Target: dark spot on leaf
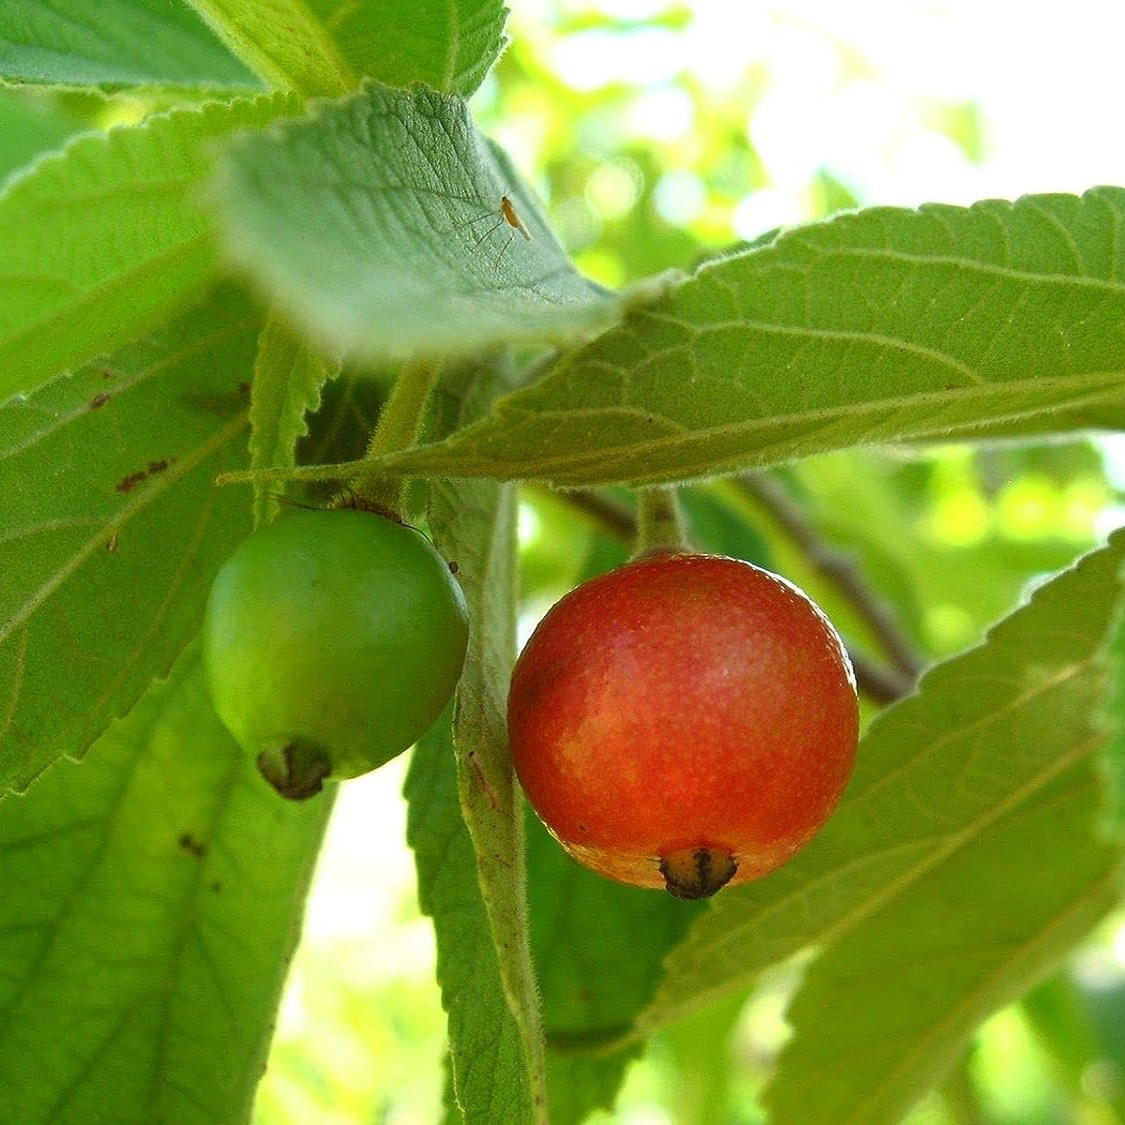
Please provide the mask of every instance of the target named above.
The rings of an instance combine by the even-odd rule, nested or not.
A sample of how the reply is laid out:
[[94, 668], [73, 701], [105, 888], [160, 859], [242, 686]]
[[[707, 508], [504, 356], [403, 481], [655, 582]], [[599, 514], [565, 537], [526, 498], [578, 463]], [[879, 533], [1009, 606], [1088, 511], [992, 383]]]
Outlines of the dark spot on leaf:
[[448, 564], [449, 569], [451, 574], [456, 575], [459, 573], [459, 564], [454, 560], [450, 560]]
[[88, 410], [94, 410], [98, 409], [107, 403], [111, 396], [105, 392], [101, 392], [93, 397], [88, 404]]
[[178, 842], [179, 846], [186, 852], [200, 859], [205, 857], [208, 850], [207, 845], [199, 841], [189, 832], [185, 832], [180, 835]]
[[245, 397], [239, 387], [235, 387], [225, 394], [213, 394], [191, 393], [180, 396], [180, 401], [193, 409], [212, 416], [229, 417], [245, 408]]
[[127, 475], [115, 485], [117, 492], [126, 493], [131, 491], [140, 483], [168, 469], [175, 461], [174, 456], [150, 461], [146, 468]]
[[123, 493], [131, 492], [135, 487], [146, 479], [147, 475], [146, 471], [142, 470], [127, 475], [116, 484], [116, 491]]
[[219, 893], [222, 888], [222, 883], [218, 880], [213, 880], [209, 885], [209, 889], [214, 893]]

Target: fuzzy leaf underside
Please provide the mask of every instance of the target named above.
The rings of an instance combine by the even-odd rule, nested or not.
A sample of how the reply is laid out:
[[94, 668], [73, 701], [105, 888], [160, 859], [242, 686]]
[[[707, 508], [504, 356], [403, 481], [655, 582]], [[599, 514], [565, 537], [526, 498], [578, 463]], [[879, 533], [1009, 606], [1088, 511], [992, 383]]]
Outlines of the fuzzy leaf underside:
[[434, 0], [420, 5], [414, 0], [382, 0], [377, 4], [341, 4], [336, 0], [189, 0], [237, 56], [274, 85], [312, 96], [338, 96], [351, 92], [362, 78], [372, 78], [403, 89], [418, 81], [441, 91], [469, 96], [476, 90], [505, 46], [504, 27], [508, 9], [498, 0]]
[[518, 1027], [506, 999], [496, 947], [486, 907], [478, 881], [475, 848], [461, 813], [448, 712], [415, 747], [405, 791], [409, 804], [408, 841], [415, 854], [421, 908], [433, 918], [438, 954], [437, 975], [448, 1019], [450, 1078], [455, 1119], [476, 1125], [526, 1122], [532, 1118], [530, 1086]]
[[395, 472], [544, 480], [565, 486], [666, 483], [740, 471], [856, 445], [1022, 435], [1089, 425], [1092, 418], [1125, 417], [1125, 259], [1117, 250], [1125, 237], [1125, 190], [1099, 187], [1082, 196], [1048, 195], [979, 203], [968, 209], [934, 204], [912, 211], [879, 207], [784, 231], [761, 245], [707, 264], [695, 276], [634, 308], [619, 326], [561, 357], [544, 378], [498, 401], [487, 419], [438, 443], [387, 458], [384, 465]]
[[[509, 343], [538, 342], [601, 328], [618, 314], [619, 300], [578, 274], [546, 225], [542, 212], [504, 157], [475, 130], [462, 100], [418, 86], [406, 92], [371, 83], [349, 99], [317, 105], [308, 119], [290, 122], [236, 143], [221, 168], [218, 194], [227, 250], [297, 325], [328, 351], [341, 350], [363, 360], [378, 361], [387, 357], [469, 355]], [[499, 215], [500, 199], [509, 194], [532, 239], [526, 240]]]
[[[470, 637], [465, 669], [458, 689], [453, 728], [456, 756], [441, 763], [448, 774], [440, 784], [455, 788], [460, 815], [447, 811], [448, 833], [459, 843], [460, 877], [440, 898], [432, 886], [432, 908], [440, 950], [460, 947], [459, 932], [474, 917], [491, 949], [479, 957], [496, 968], [479, 979], [451, 981], [458, 968], [448, 961], [442, 998], [449, 1012], [454, 1091], [466, 1121], [525, 1123], [546, 1120], [546, 1067], [540, 1012], [531, 961], [525, 882], [522, 805], [507, 749], [505, 712], [508, 682], [515, 653], [515, 498], [511, 488], [490, 482], [434, 482], [430, 484], [429, 521], [438, 550], [455, 566], [470, 610]], [[481, 413], [510, 376], [504, 366], [465, 364], [447, 368], [438, 388], [435, 425], [441, 432]], [[475, 1055], [482, 1039], [495, 1039], [485, 1056], [485, 1079]], [[484, 1001], [476, 993], [483, 986], [500, 987], [500, 995]], [[422, 878], [424, 854], [417, 857]]]
[[[275, 313], [269, 317], [259, 339], [254, 371], [249, 418], [251, 428], [250, 445], [250, 469], [285, 467], [295, 465], [297, 444], [308, 432], [307, 416], [319, 408], [324, 384], [339, 372], [339, 365], [326, 359], [295, 333], [285, 320]], [[270, 521], [278, 510], [277, 492], [285, 486], [254, 481], [254, 521], [256, 527]]]

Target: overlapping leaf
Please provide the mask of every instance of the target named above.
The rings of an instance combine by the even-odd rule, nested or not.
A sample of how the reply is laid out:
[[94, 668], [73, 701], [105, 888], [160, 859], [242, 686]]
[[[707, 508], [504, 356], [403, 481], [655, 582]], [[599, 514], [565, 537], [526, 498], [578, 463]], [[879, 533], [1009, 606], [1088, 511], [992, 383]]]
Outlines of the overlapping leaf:
[[[1094, 840], [1091, 829], [1103, 794], [1089, 756], [1043, 788], [1038, 797], [998, 819], [988, 837], [954, 857], [858, 925], [814, 963], [789, 1014], [796, 1035], [782, 1056], [767, 1098], [777, 1125], [804, 1125], [813, 1106], [836, 1122], [894, 1125], [929, 1088], [944, 1079], [962, 1055], [976, 1026], [995, 1010], [1020, 997], [1052, 970], [1120, 900], [1120, 851]], [[1011, 857], [1024, 857], [1019, 871]]]
[[415, 854], [421, 908], [433, 918], [437, 944], [437, 975], [448, 1017], [452, 1094], [460, 1118], [469, 1123], [516, 1125], [533, 1119], [532, 1096], [519, 1028], [506, 999], [496, 944], [477, 876], [477, 859], [461, 810], [448, 712], [420, 741], [414, 751], [405, 791], [409, 804], [408, 840]]
[[759, 884], [723, 893], [669, 961], [668, 977], [637, 1027], [649, 1030], [714, 996], [749, 983], [764, 967], [809, 946], [826, 949], [793, 1011], [798, 1030], [773, 1094], [780, 1121], [806, 1120], [812, 1101], [831, 1121], [892, 1121], [948, 1066], [979, 1019], [1032, 984], [1114, 901], [1120, 853], [1096, 834], [1104, 796], [1095, 759], [1103, 736], [1097, 724], [1105, 677], [1101, 659], [1118, 610], [1125, 535], [1036, 591], [1031, 601], [994, 629], [983, 646], [933, 669], [916, 694], [883, 714], [862, 742], [856, 775], [842, 806], [817, 839], [792, 863]]
[[70, 0], [65, 4], [43, 0], [24, 0], [0, 6], [0, 79], [45, 85], [117, 87], [133, 85], [155, 85], [192, 88], [255, 88], [261, 84], [215, 38], [188, 5], [160, 0]]
[[[322, 388], [328, 379], [338, 373], [338, 365], [327, 360], [295, 334], [283, 318], [275, 314], [268, 319], [258, 343], [251, 397], [250, 419], [251, 427], [250, 449], [252, 469], [293, 466], [298, 440], [309, 433], [305, 415], [316, 411], [320, 404]], [[279, 505], [272, 485], [255, 482], [255, 525], [270, 521]]]
[[[498, 958], [501, 985], [519, 1036], [520, 1090], [527, 1093], [529, 1113], [511, 1121], [546, 1121], [546, 1065], [542, 1024], [532, 966], [526, 890], [522, 800], [507, 749], [506, 700], [515, 649], [516, 604], [515, 497], [513, 489], [490, 482], [431, 482], [430, 514], [436, 546], [455, 565], [469, 605], [471, 628], [465, 670], [458, 688], [454, 727], [458, 789], [462, 813], [475, 852], [478, 884]], [[508, 372], [500, 367], [468, 364], [447, 372], [439, 393], [437, 426], [444, 430], [481, 413], [505, 382]], [[456, 1069], [454, 1081], [464, 1112], [469, 1115]], [[490, 1097], [507, 1099], [509, 1095], [497, 1087]]]
[[66, 112], [61, 106], [41, 103], [38, 99], [28, 99], [15, 90], [0, 91], [0, 182], [39, 154], [61, 146], [68, 136], [84, 127], [84, 123]]
[[469, 95], [476, 90], [504, 46], [503, 28], [508, 10], [500, 0], [439, 0], [422, 4], [406, 0], [382, 0], [378, 3], [339, 4], [337, 0], [189, 0], [240, 58], [272, 84], [308, 95], [338, 96], [351, 91], [362, 77], [370, 77], [402, 88], [419, 81], [441, 91]]
[[225, 288], [161, 330], [71, 378], [59, 378], [28, 399], [13, 399], [0, 409], [0, 505], [4, 565], [0, 569], [0, 792], [25, 786], [59, 755], [77, 756], [138, 698], [154, 674], [165, 673], [197, 630], [208, 585], [221, 560], [250, 529], [245, 493], [212, 487], [216, 472], [244, 463], [247, 393], [259, 321], [235, 290]]
[[152, 116], [140, 125], [80, 136], [57, 155], [49, 156], [7, 182], [0, 205], [0, 403], [14, 393], [30, 393], [57, 372], [80, 365], [117, 348], [174, 313], [195, 295], [213, 268], [216, 254], [209, 218], [201, 205], [202, 186], [211, 166], [211, 146], [237, 128], [265, 125], [283, 112], [296, 112], [300, 103], [275, 95]]
[[[505, 46], [504, 28], [508, 11], [502, 0], [440, 0], [421, 5], [412, 0], [387, 0], [379, 5], [353, 9], [349, 18], [337, 33], [356, 72], [402, 88], [418, 81], [441, 91], [468, 97], [478, 89]], [[371, 11], [378, 13], [379, 27], [372, 27]]]
[[659, 483], [724, 473], [861, 444], [1042, 432], [1056, 411], [1065, 427], [1104, 415], [1108, 407], [1125, 417], [1125, 259], [1116, 251], [1125, 236], [1125, 190], [1102, 187], [1082, 196], [1030, 196], [1011, 204], [992, 200], [969, 208], [930, 206], [914, 211], [878, 208], [791, 230], [747, 252], [720, 259], [654, 302], [637, 307], [619, 327], [563, 357], [542, 380], [498, 402], [490, 418], [447, 441], [386, 460], [396, 471], [542, 479], [570, 486], [615, 482]]
[[[346, 101], [321, 105], [310, 119], [288, 123], [235, 145], [223, 169], [218, 191], [229, 250], [294, 322], [330, 351], [339, 348], [361, 357], [467, 354], [510, 342], [544, 339], [591, 331], [616, 315], [618, 300], [578, 274], [546, 225], [539, 208], [504, 158], [474, 130], [463, 101], [419, 87], [407, 92], [371, 84]], [[532, 238], [526, 239], [499, 214], [500, 200], [507, 193]]]
[[698, 914], [698, 904], [687, 903], [665, 894], [621, 886], [587, 871], [567, 855], [531, 813], [528, 817], [528, 895], [533, 953], [548, 1044], [548, 1092], [553, 1124], [580, 1123], [595, 1109], [611, 1109], [626, 1066], [636, 1051], [601, 1053], [600, 1048], [624, 1035], [639, 1011], [652, 999], [665, 957]]
[[0, 800], [0, 1077], [0, 1102], [5, 1120], [30, 1125], [52, 1122], [161, 1121], [187, 1125], [234, 1125], [247, 1121], [329, 805], [326, 800], [300, 805], [280, 802], [214, 716], [194, 652], [179, 662], [169, 682], [155, 684], [126, 719], [110, 728], [83, 763], [61, 762], [22, 797]]
[[205, 19], [233, 53], [272, 86], [307, 96], [337, 97], [349, 91], [357, 81], [322, 15], [303, 0], [189, 0], [190, 5]]

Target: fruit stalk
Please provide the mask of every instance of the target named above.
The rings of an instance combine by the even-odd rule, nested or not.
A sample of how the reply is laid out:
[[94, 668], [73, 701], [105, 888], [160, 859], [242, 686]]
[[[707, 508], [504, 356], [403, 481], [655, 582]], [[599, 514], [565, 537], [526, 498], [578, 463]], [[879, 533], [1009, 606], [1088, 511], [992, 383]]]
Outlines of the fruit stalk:
[[675, 488], [662, 486], [644, 489], [638, 495], [638, 519], [635, 558], [655, 553], [683, 551], [689, 549], [685, 524]]
[[[422, 432], [429, 401], [441, 370], [441, 362], [430, 359], [415, 359], [405, 362], [383, 407], [367, 447], [364, 462], [374, 462], [386, 455], [406, 449], [416, 444]], [[390, 477], [381, 469], [374, 468], [369, 472], [361, 474], [352, 483], [352, 492], [375, 509], [401, 515], [405, 506], [409, 478]]]

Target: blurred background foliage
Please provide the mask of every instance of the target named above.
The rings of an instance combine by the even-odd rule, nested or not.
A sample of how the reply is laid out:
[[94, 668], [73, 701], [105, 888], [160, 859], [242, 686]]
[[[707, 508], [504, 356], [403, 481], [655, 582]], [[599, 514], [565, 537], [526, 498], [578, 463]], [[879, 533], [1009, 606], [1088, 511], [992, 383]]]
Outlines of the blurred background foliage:
[[[506, 147], [540, 193], [561, 236], [583, 271], [614, 287], [671, 267], [687, 270], [777, 226], [814, 219], [856, 205], [942, 203], [1125, 182], [1125, 154], [1116, 144], [1116, 50], [1125, 20], [1094, 0], [1072, 0], [1065, 13], [991, 0], [747, 3], [718, 0], [512, 0], [511, 47], [472, 104], [480, 125]], [[887, 664], [880, 637], [847, 588], [858, 579], [892, 612], [907, 643], [900, 665], [940, 658], [972, 644], [1044, 574], [1066, 565], [1121, 521], [1125, 456], [1114, 440], [849, 453], [809, 460], [768, 474], [688, 488], [683, 495], [697, 543], [778, 569], [823, 603], [859, 655]], [[441, 1118], [444, 1019], [433, 975], [433, 934], [417, 909], [401, 794], [402, 760], [345, 787], [319, 872], [255, 1118], [259, 1125], [433, 1122]], [[911, 1124], [1125, 1122], [1125, 916], [1108, 922], [1064, 971], [984, 1026], [959, 1071], [909, 1118]], [[799, 972], [792, 967], [658, 1037], [631, 1070], [612, 1120], [635, 1125], [762, 1122], [756, 1095], [785, 1035], [784, 1008]], [[625, 558], [632, 503], [626, 493], [564, 496], [529, 486], [522, 494], [520, 529], [525, 634], [549, 604], [578, 581]], [[48, 116], [51, 129], [69, 109], [55, 105]]]

